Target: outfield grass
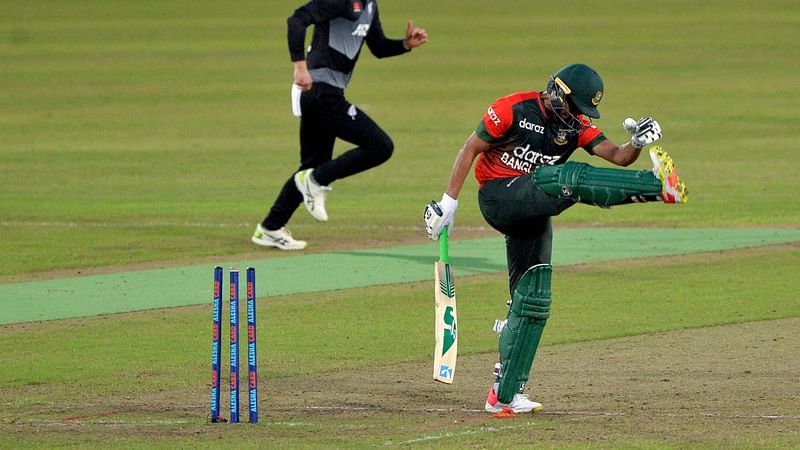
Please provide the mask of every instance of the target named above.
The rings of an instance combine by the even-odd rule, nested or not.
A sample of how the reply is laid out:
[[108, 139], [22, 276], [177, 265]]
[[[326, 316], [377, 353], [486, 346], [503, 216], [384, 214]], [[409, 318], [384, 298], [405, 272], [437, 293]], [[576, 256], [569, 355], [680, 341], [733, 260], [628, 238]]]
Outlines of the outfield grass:
[[[291, 2], [23, 1], [0, 3], [0, 283], [253, 257], [279, 257], [280, 253], [252, 247], [248, 237], [298, 160], [297, 125], [289, 110], [290, 65], [285, 39], [285, 19], [297, 5]], [[317, 224], [301, 210], [289, 225], [297, 237], [310, 241], [309, 253], [423, 241], [421, 206], [442, 194], [454, 155], [493, 99], [514, 91], [542, 89], [549, 74], [576, 60], [594, 66], [604, 78], [606, 90], [597, 124], [612, 140], [623, 142], [622, 119], [652, 114], [664, 128], [663, 146], [673, 155], [690, 191], [690, 204], [678, 207], [650, 204], [603, 210], [579, 205], [555, 220], [556, 226], [797, 227], [800, 222], [800, 157], [796, 156], [793, 111], [797, 106], [800, 6], [789, 0], [644, 3], [631, 0], [575, 3], [382, 0], [381, 15], [387, 35], [400, 36], [409, 18], [428, 30], [430, 43], [406, 56], [377, 61], [365, 49], [347, 97], [383, 125], [397, 145], [394, 157], [382, 167], [336, 183], [329, 201], [330, 223]], [[620, 416], [548, 416], [497, 423], [471, 412], [421, 413], [407, 406], [336, 414], [303, 410], [302, 395], [320, 396], [337, 375], [360, 380], [364, 371], [379, 371], [399, 386], [415, 382], [415, 367], [429, 365], [430, 285], [413, 283], [261, 300], [261, 364], [266, 412], [262, 426], [221, 428], [207, 425], [209, 309], [194, 307], [0, 327], [0, 447], [257, 448], [280, 445], [287, 448], [402, 446], [464, 448], [510, 448], [536, 444], [557, 448], [798, 448], [796, 384], [779, 397], [765, 389], [797, 374], [776, 369], [764, 378], [728, 365], [669, 376], [688, 382], [710, 373], [765, 386], [742, 391], [742, 402], [714, 417], [701, 414], [740, 393], [697, 387], [683, 411], [634, 404]], [[553, 315], [544, 337], [544, 351], [557, 353], [577, 341], [598, 350], [616, 338], [740, 323], [800, 317], [796, 297], [800, 250], [792, 245], [555, 269]], [[488, 327], [504, 314], [505, 278], [500, 274], [458, 280], [463, 373], [453, 390], [423, 384], [399, 393], [369, 377], [362, 388], [385, 400], [409, 398], [425, 406], [456, 404], [479, 409], [486, 391], [484, 369], [495, 356], [496, 338]], [[488, 235], [475, 202], [475, 182], [469, 179], [462, 195], [454, 239]], [[791, 347], [778, 337], [745, 345], [763, 348], [763, 361], [794, 360]], [[746, 416], [748, 408], [785, 415], [785, 421]], [[642, 372], [670, 373], [670, 366], [656, 360]], [[341, 404], [370, 404], [345, 389]], [[643, 374], [624, 374], [617, 382], [636, 386]], [[551, 410], [570, 399], [566, 389], [551, 399]], [[593, 402], [592, 379], [576, 388]], [[608, 411], [619, 412], [620, 398], [609, 397]], [[561, 373], [545, 379], [557, 386]], [[648, 167], [646, 157], [633, 168]]]
[[[0, 276], [10, 279], [50, 270], [116, 266], [193, 257], [232, 255], [253, 251], [248, 236], [297, 162], [297, 121], [290, 115], [287, 96], [292, 73], [286, 50], [284, 20], [295, 6], [285, 2], [238, 2], [234, 5], [182, 2], [32, 3], [9, 1], [0, 5], [6, 24], [0, 44], [4, 64], [0, 76], [0, 156], [0, 225], [6, 238], [0, 241]], [[609, 5], [587, 2], [560, 9], [542, 22], [533, 19], [549, 9], [543, 4], [518, 0], [495, 4], [476, 2], [388, 2], [380, 7], [387, 34], [398, 35], [410, 17], [429, 30], [430, 43], [406, 56], [378, 61], [365, 52], [348, 95], [392, 134], [397, 148], [394, 158], [380, 168], [338, 183], [330, 200], [331, 222], [319, 227], [301, 213], [289, 225], [311, 244], [310, 251], [324, 249], [338, 239], [353, 247], [367, 240], [421, 239], [419, 206], [442, 192], [452, 159], [491, 101], [512, 91], [541, 89], [548, 75], [571, 60], [593, 64], [605, 78], [606, 92], [598, 125], [615, 141], [625, 139], [620, 123], [625, 117], [652, 114], [664, 125], [663, 145], [674, 155], [691, 191], [691, 204], [669, 210], [656, 205], [607, 211], [578, 207], [558, 220], [560, 225], [594, 223], [725, 226], [790, 225], [800, 223], [800, 203], [795, 195], [800, 164], [793, 147], [791, 108], [798, 92], [795, 63], [799, 45], [793, 37], [799, 16], [794, 2], [728, 3], [671, 2], [662, 6], [620, 1]], [[474, 199], [474, 181], [468, 181], [459, 215], [459, 226], [483, 226]]]

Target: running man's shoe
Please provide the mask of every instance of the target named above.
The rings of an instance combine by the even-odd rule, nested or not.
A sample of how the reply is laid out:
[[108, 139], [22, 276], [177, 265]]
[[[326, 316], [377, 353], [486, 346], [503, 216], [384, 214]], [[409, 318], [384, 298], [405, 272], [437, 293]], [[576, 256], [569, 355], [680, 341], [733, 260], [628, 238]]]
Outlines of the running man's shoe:
[[305, 207], [314, 218], [319, 221], [328, 221], [328, 216], [325, 207], [326, 194], [333, 189], [327, 186], [322, 186], [313, 179], [313, 169], [306, 169], [295, 174], [294, 177], [295, 184], [298, 190], [303, 196]]
[[540, 403], [529, 400], [528, 395], [526, 394], [519, 393], [514, 396], [511, 402], [507, 404], [499, 402], [494, 385], [490, 390], [485, 405], [485, 411], [492, 413], [499, 413], [506, 412], [509, 410], [514, 413], [538, 412], [542, 410], [542, 406]]
[[664, 203], [673, 203], [678, 204], [687, 203], [688, 199], [688, 190], [683, 180], [680, 179], [671, 157], [661, 147], [653, 146], [649, 152], [654, 167], [653, 170], [654, 174], [662, 181], [662, 187], [661, 198]]
[[282, 250], [299, 250], [304, 249], [307, 245], [306, 241], [295, 240], [288, 231], [284, 227], [274, 231], [268, 230], [260, 224], [258, 224], [251, 240], [255, 244], [268, 247], [276, 247]]

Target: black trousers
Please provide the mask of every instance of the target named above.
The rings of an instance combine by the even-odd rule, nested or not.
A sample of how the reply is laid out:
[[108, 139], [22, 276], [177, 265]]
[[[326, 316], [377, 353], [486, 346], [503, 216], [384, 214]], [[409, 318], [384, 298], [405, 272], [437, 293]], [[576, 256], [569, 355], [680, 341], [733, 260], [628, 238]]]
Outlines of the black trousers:
[[[314, 168], [313, 178], [321, 185], [330, 185], [335, 181], [358, 173], [379, 165], [388, 160], [392, 155], [394, 146], [389, 136], [366, 114], [345, 99], [343, 90], [323, 83], [314, 83], [311, 90], [303, 93], [301, 97], [300, 144], [300, 166], [287, 180], [262, 224], [267, 229], [273, 230], [283, 227], [289, 220], [294, 212], [302, 202], [302, 196], [296, 188], [293, 178], [297, 171]], [[352, 143], [355, 147], [332, 159], [332, 155], [336, 138]]]
[[480, 209], [488, 224], [505, 235], [507, 259], [509, 275], [509, 295], [512, 296], [515, 288], [520, 279], [529, 268], [537, 264], [551, 264], [553, 234], [551, 217], [559, 214], [576, 203], [572, 200], [560, 198], [547, 194], [536, 185], [529, 174], [517, 177], [492, 180], [481, 186], [478, 197]]

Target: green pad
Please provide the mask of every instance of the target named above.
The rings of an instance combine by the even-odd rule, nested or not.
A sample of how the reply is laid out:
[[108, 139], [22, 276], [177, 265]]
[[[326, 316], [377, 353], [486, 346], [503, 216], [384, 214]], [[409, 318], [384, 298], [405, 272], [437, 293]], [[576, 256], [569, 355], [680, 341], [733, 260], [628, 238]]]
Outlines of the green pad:
[[544, 192], [562, 198], [566, 198], [603, 207], [608, 207], [629, 202], [633, 199], [644, 197], [650, 197], [660, 194], [662, 187], [661, 180], [648, 170], [642, 170], [638, 171], [613, 168], [598, 168], [585, 163], [569, 161], [561, 165], [538, 167], [533, 174], [533, 180]]
[[515, 289], [512, 299], [512, 304], [509, 310], [507, 322], [500, 335], [500, 360], [502, 368], [497, 395], [500, 402], [509, 403], [528, 380], [529, 374], [549, 312], [551, 301], [551, 286], [552, 266], [548, 264], [541, 264], [532, 267], [522, 276]]

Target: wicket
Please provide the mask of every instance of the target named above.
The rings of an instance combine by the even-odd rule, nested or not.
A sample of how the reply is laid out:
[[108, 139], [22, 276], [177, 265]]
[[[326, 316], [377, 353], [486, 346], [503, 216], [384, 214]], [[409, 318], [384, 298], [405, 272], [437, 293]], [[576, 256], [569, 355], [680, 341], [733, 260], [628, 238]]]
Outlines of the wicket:
[[[239, 423], [239, 411], [240, 407], [239, 394], [239, 270], [235, 268], [230, 268], [229, 279], [230, 378], [230, 423]], [[258, 423], [258, 388], [256, 342], [256, 304], [255, 269], [249, 266], [246, 273], [247, 278], [246, 285], [248, 346], [247, 350], [248, 364], [248, 397], [249, 423]], [[211, 405], [211, 422], [227, 422], [220, 414], [221, 327], [221, 319], [223, 311], [222, 293], [223, 275], [223, 268], [218, 266], [214, 268], [213, 301], [212, 360]]]

